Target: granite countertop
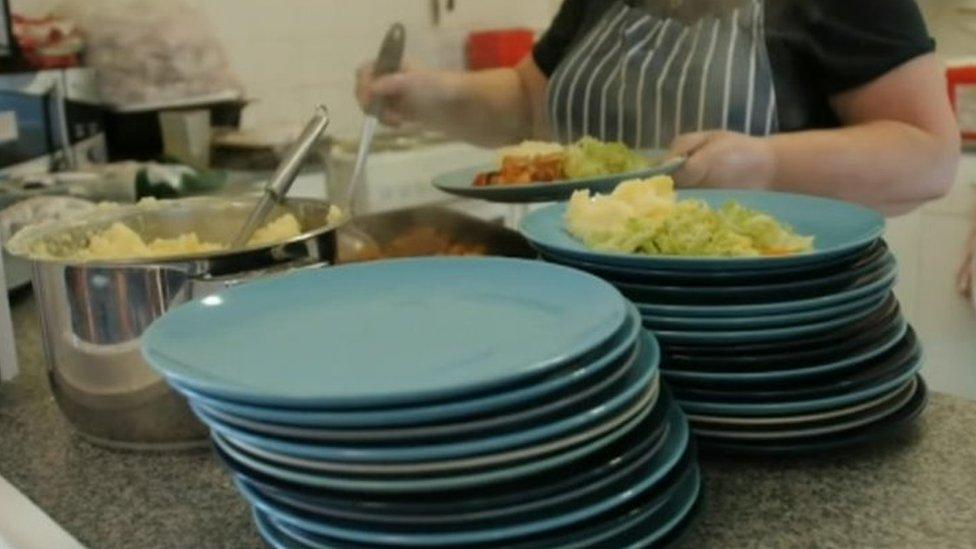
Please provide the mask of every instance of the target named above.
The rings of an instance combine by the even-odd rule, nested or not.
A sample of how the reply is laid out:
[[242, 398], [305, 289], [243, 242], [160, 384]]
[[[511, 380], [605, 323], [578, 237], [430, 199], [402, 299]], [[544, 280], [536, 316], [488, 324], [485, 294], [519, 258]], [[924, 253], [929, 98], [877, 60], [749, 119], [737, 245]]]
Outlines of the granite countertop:
[[[781, 459], [704, 459], [703, 464], [707, 508], [682, 543], [682, 548], [779, 547], [973, 547], [976, 538], [976, 402], [936, 393], [917, 427], [888, 442], [818, 457]], [[75, 436], [52, 400], [45, 377], [33, 299], [25, 294], [14, 298], [13, 313], [22, 373], [15, 381], [0, 385], [0, 473], [81, 542], [91, 548], [218, 547], [241, 549], [261, 546], [244, 502], [237, 496], [228, 477], [208, 451], [173, 453], [135, 453], [103, 450]]]

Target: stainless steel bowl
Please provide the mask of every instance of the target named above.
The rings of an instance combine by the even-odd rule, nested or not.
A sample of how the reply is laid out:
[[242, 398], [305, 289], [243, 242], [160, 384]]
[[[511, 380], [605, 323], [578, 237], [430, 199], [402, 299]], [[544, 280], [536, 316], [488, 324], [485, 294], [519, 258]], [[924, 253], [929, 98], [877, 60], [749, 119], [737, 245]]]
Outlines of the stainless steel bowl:
[[184, 400], [140, 357], [140, 337], [147, 327], [171, 308], [186, 301], [210, 295], [229, 286], [297, 268], [317, 267], [334, 261], [336, 250], [335, 227], [329, 225], [329, 204], [324, 201], [293, 199], [277, 207], [269, 219], [288, 211], [296, 216], [305, 232], [294, 238], [277, 244], [232, 251], [157, 259], [123, 258], [110, 261], [84, 262], [56, 257], [36, 257], [32, 252], [38, 242], [56, 243], [54, 250], [66, 251], [85, 245], [91, 233], [121, 220], [146, 238], [171, 238], [193, 230], [203, 241], [227, 243], [233, 238], [255, 203], [255, 199], [191, 198], [109, 210], [80, 220], [28, 228], [17, 234], [7, 246], [11, 253], [32, 260], [32, 279], [40, 313], [45, 355], [53, 394], [60, 408], [80, 434], [102, 445], [132, 449], [169, 449], [204, 444], [207, 430], [195, 419]]

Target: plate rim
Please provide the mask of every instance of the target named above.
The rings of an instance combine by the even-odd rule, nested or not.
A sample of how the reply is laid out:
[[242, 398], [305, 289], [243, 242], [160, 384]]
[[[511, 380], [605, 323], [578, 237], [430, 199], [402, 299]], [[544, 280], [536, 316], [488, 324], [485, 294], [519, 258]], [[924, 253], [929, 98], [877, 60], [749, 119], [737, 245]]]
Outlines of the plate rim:
[[[219, 434], [212, 433], [211, 437], [217, 447], [226, 453], [231, 459], [242, 462], [245, 466], [282, 481], [311, 487], [363, 492], [371, 494], [413, 494], [434, 490], [472, 489], [492, 482], [502, 482], [534, 474], [549, 467], [557, 467], [599, 451], [629, 434], [652, 413], [653, 408], [649, 408], [619, 428], [567, 452], [546, 457], [529, 463], [477, 473], [464, 473], [438, 479], [401, 480], [379, 479], [351, 479], [315, 472], [291, 471], [281, 465], [262, 462], [259, 458], [253, 457], [224, 440]], [[686, 421], [679, 424], [680, 434], [687, 440], [690, 436], [690, 428]], [[672, 410], [678, 407], [669, 396], [665, 404]]]
[[[147, 328], [141, 338], [141, 355], [151, 367], [168, 379], [176, 380], [180, 384], [214, 396], [264, 405], [331, 407], [338, 409], [405, 405], [438, 400], [447, 400], [481, 393], [541, 376], [580, 358], [611, 339], [626, 322], [629, 302], [611, 285], [598, 277], [568, 267], [548, 264], [564, 270], [564, 275], [586, 277], [593, 286], [594, 292], [610, 292], [607, 297], [615, 302], [619, 296], [620, 303], [613, 304], [614, 326], [609, 332], [589, 335], [572, 348], [561, 351], [558, 355], [537, 361], [531, 368], [509, 373], [498, 378], [431, 390], [414, 390], [383, 395], [369, 394], [333, 396], [271, 394], [256, 388], [234, 383], [226, 378], [217, 381], [200, 377], [199, 372], [207, 369], [185, 363], [154, 347], [152, 338], [173, 323], [182, 320], [182, 315], [198, 314], [203, 300], [194, 300], [175, 307]], [[377, 262], [341, 265], [319, 270], [304, 271], [256, 281], [227, 289], [211, 296], [224, 299], [242, 293], [251, 294], [269, 286], [289, 280], [325, 278], [340, 270], [344, 273], [366, 270], [414, 268], [418, 265], [436, 265], [442, 270], [444, 264], [495, 265], [511, 268], [535, 268], [544, 263], [520, 258], [485, 257], [481, 258], [402, 258]], [[347, 273], [334, 276], [352, 276]]]
[[917, 375], [925, 361], [924, 352], [920, 351], [918, 357], [897, 377], [882, 384], [850, 393], [831, 397], [786, 403], [767, 403], [737, 404], [729, 403], [678, 401], [681, 406], [688, 414], [695, 413], [706, 413], [710, 415], [731, 415], [754, 416], [789, 415], [828, 409], [834, 406], [843, 406], [850, 403], [866, 400], [874, 397], [904, 383], [913, 376]]
[[917, 386], [917, 381], [914, 377], [888, 394], [883, 395], [884, 399], [872, 401], [875, 405], [849, 414], [856, 416], [874, 407], [881, 408], [870, 415], [833, 424], [807, 428], [795, 427], [790, 429], [748, 430], [738, 431], [734, 429], [728, 430], [709, 428], [697, 428], [692, 424], [692, 431], [698, 436], [735, 440], [772, 440], [806, 438], [833, 434], [857, 428], [880, 420], [896, 412], [908, 403], [914, 396]]

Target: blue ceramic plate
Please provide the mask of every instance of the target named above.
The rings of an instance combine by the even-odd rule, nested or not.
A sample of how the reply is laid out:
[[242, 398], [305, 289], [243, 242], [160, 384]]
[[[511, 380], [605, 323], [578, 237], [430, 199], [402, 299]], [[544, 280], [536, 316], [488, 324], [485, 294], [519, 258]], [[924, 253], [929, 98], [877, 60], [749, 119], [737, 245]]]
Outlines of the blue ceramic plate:
[[608, 375], [592, 380], [592, 384], [537, 403], [533, 402], [512, 410], [473, 418], [465, 418], [452, 422], [418, 426], [358, 429], [296, 426], [252, 420], [225, 413], [197, 401], [192, 401], [192, 407], [205, 416], [226, 425], [255, 433], [274, 437], [342, 444], [347, 443], [425, 443], [464, 436], [484, 436], [500, 430], [511, 431], [521, 426], [525, 427], [581, 405], [595, 397], [615, 390], [615, 385], [627, 379], [638, 356], [639, 349], [635, 347], [627, 359], [610, 371]]
[[[660, 542], [668, 543], [685, 528], [701, 498], [701, 482], [699, 466], [693, 464], [684, 471], [679, 483], [660, 494], [656, 493], [651, 501], [645, 501], [628, 513], [580, 530], [573, 530], [551, 538], [543, 536], [538, 541], [505, 544], [512, 549], [536, 549], [556, 547], [563, 549], [574, 549], [594, 547], [625, 547], [633, 549], [652, 546]], [[282, 521], [277, 521], [255, 508], [254, 514], [261, 536], [276, 549], [353, 547], [347, 542], [303, 531]]]
[[[832, 319], [806, 324], [776, 328], [766, 328], [731, 331], [719, 331], [665, 330], [655, 329], [654, 333], [662, 344], [727, 345], [783, 341], [827, 332], [844, 327], [859, 321], [886, 307], [892, 306], [895, 299], [892, 294], [885, 300]], [[646, 323], [647, 328], [653, 328], [653, 323]]]
[[897, 268], [890, 268], [882, 277], [866, 285], [841, 292], [827, 295], [796, 300], [756, 304], [724, 305], [668, 305], [634, 302], [643, 315], [687, 317], [717, 317], [724, 318], [746, 316], [784, 315], [812, 311], [845, 304], [872, 296], [876, 297], [887, 293], [893, 288], [897, 278]]
[[180, 384], [213, 395], [254, 404], [351, 408], [394, 406], [460, 398], [533, 380], [559, 369], [613, 337], [626, 320], [627, 306], [617, 291], [597, 277], [532, 260], [451, 258], [395, 260], [307, 271], [246, 285], [178, 307], [152, 324], [143, 337], [143, 354], [152, 366]]
[[[570, 549], [600, 547], [626, 547], [630, 548], [647, 547], [659, 540], [664, 539], [677, 529], [698, 500], [701, 483], [700, 470], [697, 464], [684, 465], [678, 481], [661, 492], [653, 491], [643, 494], [645, 499], [623, 513], [618, 512], [585, 528], [568, 527], [555, 532], [548, 532], [532, 536], [530, 541], [509, 539], [487, 545], [515, 549], [534, 549], [551, 548]], [[337, 547], [348, 547], [351, 542], [331, 536], [310, 532], [270, 513], [261, 517], [276, 530], [275, 535], [280, 537], [286, 543], [298, 543], [303, 547], [321, 549]], [[418, 546], [410, 543], [395, 543], [387, 546]], [[358, 547], [373, 547], [377, 545], [352, 545]], [[439, 545], [424, 544], [431, 547]], [[258, 507], [257, 512], [264, 514]], [[384, 536], [388, 539], [395, 536]]]
[[272, 549], [308, 549], [307, 545], [291, 539], [274, 524], [268, 516], [256, 509], [252, 509], [252, 515], [254, 522], [261, 537]]
[[[240, 463], [244, 467], [282, 481], [308, 487], [360, 492], [374, 494], [412, 494], [443, 490], [456, 490], [473, 488], [489, 484], [516, 480], [561, 466], [589, 456], [618, 441], [643, 423], [648, 417], [653, 417], [652, 408], [648, 408], [622, 426], [588, 442], [567, 450], [507, 467], [501, 467], [470, 473], [432, 477], [365, 478], [334, 475], [271, 463], [249, 454], [235, 447], [215, 432], [212, 437], [215, 444], [232, 462]], [[686, 419], [682, 416], [677, 426], [680, 435], [687, 443], [689, 432]], [[669, 400], [675, 410], [673, 401]]]
[[830, 199], [795, 194], [742, 190], [690, 190], [678, 192], [679, 199], [700, 199], [717, 208], [729, 200], [737, 201], [745, 206], [763, 211], [792, 226], [798, 233], [815, 237], [815, 250], [810, 253], [780, 257], [740, 258], [712, 258], [603, 253], [591, 250], [568, 233], [564, 227], [565, 203], [547, 206], [527, 215], [522, 224], [521, 231], [531, 244], [544, 253], [577, 259], [603, 265], [662, 270], [729, 270], [777, 268], [816, 264], [863, 248], [881, 237], [885, 226], [884, 219], [879, 213], [857, 205]]
[[738, 384], [722, 385], [709, 382], [669, 380], [672, 391], [681, 400], [697, 402], [718, 402], [738, 404], [783, 403], [806, 401], [849, 394], [864, 389], [869, 389], [903, 375], [906, 368], [919, 361], [922, 347], [911, 329], [904, 339], [889, 351], [876, 358], [835, 374], [806, 380], [801, 383], [793, 382], [778, 383], [770, 382], [749, 386]]
[[[496, 170], [498, 166], [489, 164], [457, 170], [436, 176], [433, 180], [433, 185], [440, 190], [453, 195], [503, 203], [520, 203], [551, 202], [569, 199], [574, 191], [585, 189], [600, 193], [610, 193], [620, 182], [630, 179], [672, 174], [684, 164], [685, 158], [676, 158], [658, 164], [643, 170], [583, 179], [516, 185], [506, 185], [479, 187], [473, 185], [474, 178], [480, 173]], [[644, 153], [650, 158], [658, 159], [663, 157], [664, 151], [648, 151]]]
[[850, 430], [879, 421], [905, 406], [913, 398], [918, 383], [914, 377], [904, 385], [889, 393], [881, 404], [849, 415], [836, 417], [806, 425], [786, 424], [772, 424], [757, 428], [751, 426], [747, 428], [702, 422], [695, 422], [692, 427], [695, 435], [718, 439], [743, 440], [761, 440], [796, 439], [828, 435]]
[[636, 351], [638, 337], [642, 330], [637, 310], [631, 306], [627, 321], [619, 333], [597, 350], [594, 357], [582, 357], [579, 362], [540, 381], [517, 388], [472, 398], [429, 405], [367, 410], [344, 410], [340, 411], [309, 408], [292, 408], [254, 405], [222, 399], [191, 389], [177, 382], [171, 383], [192, 401], [214, 409], [243, 419], [299, 427], [362, 428], [385, 428], [442, 423], [469, 417], [492, 414], [541, 399], [557, 398], [585, 382], [592, 382], [607, 371], [629, 360]]
[[402, 546], [460, 546], [483, 543], [505, 544], [513, 539], [555, 531], [606, 513], [612, 513], [630, 505], [650, 491], [659, 490], [662, 480], [674, 471], [682, 457], [686, 456], [684, 469], [696, 468], [687, 446], [674, 453], [659, 452], [648, 456], [624, 476], [615, 479], [605, 487], [592, 486], [592, 492], [585, 488], [577, 493], [566, 494], [556, 498], [538, 510], [504, 520], [478, 520], [464, 525], [447, 528], [414, 523], [405, 528], [379, 528], [373, 523], [323, 517], [295, 509], [269, 499], [246, 483], [237, 481], [237, 486], [247, 500], [280, 524], [292, 526], [306, 532], [337, 538], [356, 543]]
[[738, 383], [745, 385], [753, 385], [764, 382], [791, 380], [799, 380], [811, 377], [818, 377], [868, 361], [888, 351], [902, 340], [909, 328], [908, 323], [903, 319], [899, 319], [897, 330], [893, 331], [889, 337], [870, 344], [858, 351], [842, 358], [813, 366], [767, 371], [754, 371], [715, 372], [678, 369], [662, 369], [662, 375], [667, 379], [687, 380], [692, 382], [711, 381], [730, 385]]
[[897, 269], [897, 263], [893, 255], [887, 254], [876, 261], [849, 272], [839, 273], [826, 277], [799, 281], [768, 284], [754, 284], [739, 286], [676, 286], [630, 283], [622, 283], [607, 279], [626, 297], [634, 301], [659, 304], [698, 305], [749, 305], [801, 300], [844, 292], [866, 286], [884, 278]]
[[896, 400], [908, 389], [914, 392], [918, 377], [911, 380], [903, 386], [869, 400], [845, 407], [806, 414], [783, 416], [745, 417], [696, 415], [688, 416], [691, 423], [695, 425], [724, 430], [764, 430], [802, 428], [832, 421], [839, 421], [881, 408]]
[[915, 392], [911, 400], [900, 409], [874, 423], [843, 432], [814, 437], [763, 441], [735, 441], [703, 437], [697, 439], [701, 449], [711, 454], [730, 455], [791, 456], [828, 453], [839, 449], [885, 440], [908, 428], [915, 421], [925, 408], [928, 401], [928, 391], [923, 379], [919, 375]]
[[871, 399], [904, 384], [920, 370], [923, 361], [921, 357], [915, 362], [908, 364], [902, 373], [896, 377], [872, 387], [837, 396], [803, 401], [780, 403], [739, 403], [688, 401], [678, 401], [687, 414], [695, 414], [733, 416], [768, 416], [800, 414], [843, 407]]
[[[307, 458], [269, 451], [241, 440], [232, 440], [241, 450], [269, 462], [304, 470], [356, 476], [385, 476], [450, 475], [482, 469], [504, 467], [565, 451], [599, 438], [620, 428], [652, 406], [658, 395], [660, 384], [656, 378], [638, 400], [624, 409], [621, 413], [591, 427], [542, 442], [492, 453], [429, 461], [373, 462], [365, 461], [339, 461]], [[518, 440], [541, 432], [541, 427], [528, 434], [517, 433], [492, 438], [491, 442]], [[435, 449], [460, 453], [468, 453], [461, 443], [445, 443]], [[418, 454], [431, 449], [434, 444], [415, 449], [397, 447], [398, 452]]]
[[[490, 522], [491, 528], [451, 528], [436, 532], [425, 532], [416, 524], [406, 531], [369, 528], [357, 521], [322, 520], [316, 515], [302, 512], [269, 500], [246, 483], [238, 482], [238, 486], [244, 494], [245, 498], [262, 511], [270, 515], [277, 523], [290, 525], [306, 532], [338, 538], [357, 543], [409, 546], [460, 545], [483, 543], [503, 543], [513, 539], [557, 530], [630, 505], [653, 489], [676, 467], [683, 456], [687, 456], [692, 469], [694, 465], [686, 439], [683, 445], [678, 444], [680, 440], [669, 436], [663, 447], [639, 462], [638, 467], [620, 479], [615, 480], [604, 489], [591, 492], [587, 488], [577, 493], [578, 497], [561, 498], [548, 507], [522, 519]], [[678, 420], [685, 421], [676, 410], [671, 416], [677, 416]]]
[[668, 440], [670, 431], [668, 418], [672, 408], [670, 397], [663, 395], [640, 427], [608, 447], [582, 459], [527, 477], [468, 490], [436, 493], [444, 497], [408, 498], [358, 494], [355, 499], [338, 492], [331, 493], [280, 482], [221, 457], [232, 469], [236, 477], [253, 486], [269, 498], [300, 510], [337, 518], [369, 522], [374, 525], [402, 526], [425, 522], [435, 522], [443, 526], [483, 520], [508, 517], [535, 509], [556, 495], [572, 493], [590, 487], [636, 462], [646, 455], [658, 454]]
[[824, 308], [778, 315], [731, 317], [682, 317], [660, 316], [649, 314], [643, 315], [643, 322], [646, 327], [653, 330], [718, 331], [734, 331], [789, 327], [825, 321], [845, 316], [867, 308], [872, 308], [880, 304], [887, 298], [888, 294], [872, 295], [846, 303]]
[[580, 269], [605, 279], [618, 281], [670, 285], [730, 286], [735, 285], [770, 284], [803, 280], [832, 275], [860, 267], [887, 252], [888, 248], [885, 242], [879, 239], [863, 247], [811, 265], [800, 265], [777, 268], [746, 269], [725, 271], [707, 270], [673, 270], [626, 267], [594, 263], [567, 256], [545, 253], [540, 255], [548, 261]]
[[[653, 353], [645, 353], [637, 360], [627, 378], [614, 386], [615, 393], [602, 395], [582, 403], [578, 407], [521, 430], [497, 433], [487, 432], [484, 438], [464, 437], [431, 444], [413, 442], [407, 444], [364, 444], [352, 445], [324, 444], [266, 436], [230, 426], [194, 407], [195, 412], [209, 427], [237, 444], [270, 456], [316, 461], [383, 464], [387, 470], [398, 462], [417, 463], [435, 462], [489, 455], [539, 445], [574, 433], [588, 431], [592, 426], [615, 422], [623, 423], [640, 412], [641, 407], [652, 403], [656, 395], [656, 380], [658, 365], [650, 360]], [[647, 335], [646, 342], [653, 342], [653, 338]]]

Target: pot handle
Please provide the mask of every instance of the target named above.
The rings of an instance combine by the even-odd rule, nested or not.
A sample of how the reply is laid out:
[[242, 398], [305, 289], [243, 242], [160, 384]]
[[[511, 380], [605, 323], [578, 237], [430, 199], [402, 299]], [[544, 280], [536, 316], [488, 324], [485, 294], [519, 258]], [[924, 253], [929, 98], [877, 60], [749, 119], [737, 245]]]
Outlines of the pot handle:
[[222, 276], [203, 275], [191, 278], [191, 298], [194, 299], [207, 296], [254, 280], [270, 278], [301, 270], [319, 269], [332, 264], [327, 261], [318, 261], [307, 258], [303, 258], [264, 269], [254, 270]]

